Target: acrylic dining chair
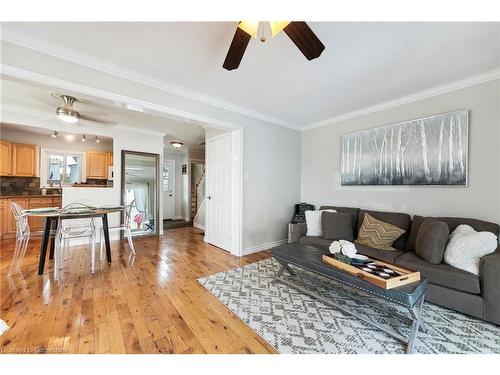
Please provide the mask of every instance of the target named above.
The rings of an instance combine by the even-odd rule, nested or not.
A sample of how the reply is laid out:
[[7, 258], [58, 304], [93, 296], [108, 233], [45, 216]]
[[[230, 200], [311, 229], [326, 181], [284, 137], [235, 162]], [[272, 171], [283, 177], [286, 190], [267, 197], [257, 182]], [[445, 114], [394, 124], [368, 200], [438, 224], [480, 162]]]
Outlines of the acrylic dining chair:
[[[125, 206], [124, 222], [117, 226], [110, 226], [108, 231], [124, 231], [127, 238], [130, 249], [133, 255], [135, 256], [135, 249], [132, 238], [131, 227], [131, 211], [135, 204], [135, 199], [129, 205]], [[100, 229], [100, 254], [102, 259], [103, 253], [104, 242], [103, 240], [104, 230], [102, 226]]]
[[10, 206], [14, 216], [16, 224], [16, 240], [14, 253], [10, 267], [9, 266], [8, 276], [11, 276], [14, 272], [20, 268], [23, 259], [25, 255], [29, 240], [31, 234], [28, 221], [28, 216], [24, 212], [23, 208], [15, 202], [11, 202]]
[[[82, 203], [71, 203], [63, 208], [59, 213], [57, 231], [55, 237], [55, 254], [54, 279], [58, 280], [60, 271], [63, 267], [66, 253], [67, 253], [71, 240], [78, 239], [87, 238], [89, 247], [91, 251], [91, 272], [95, 273], [95, 253], [96, 227], [95, 223], [96, 213], [94, 208]], [[79, 221], [76, 226], [71, 222], [75, 220]]]

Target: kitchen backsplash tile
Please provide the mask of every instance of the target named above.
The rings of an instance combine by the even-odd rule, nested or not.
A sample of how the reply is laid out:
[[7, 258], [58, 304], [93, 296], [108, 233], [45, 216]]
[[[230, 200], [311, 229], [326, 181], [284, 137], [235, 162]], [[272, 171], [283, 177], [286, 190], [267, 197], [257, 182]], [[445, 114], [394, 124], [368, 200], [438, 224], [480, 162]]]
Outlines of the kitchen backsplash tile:
[[36, 177], [12, 177], [7, 176], [3, 177], [0, 177], [0, 196], [19, 195], [37, 195], [41, 194], [40, 183], [40, 178]]

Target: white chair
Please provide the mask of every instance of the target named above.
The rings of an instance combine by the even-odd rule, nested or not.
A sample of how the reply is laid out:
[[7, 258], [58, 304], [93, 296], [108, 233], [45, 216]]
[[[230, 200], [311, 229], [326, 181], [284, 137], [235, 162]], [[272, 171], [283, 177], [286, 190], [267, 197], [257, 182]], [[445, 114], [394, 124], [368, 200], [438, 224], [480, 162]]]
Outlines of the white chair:
[[[87, 205], [80, 203], [73, 203], [64, 207], [59, 213], [57, 231], [55, 237], [55, 254], [54, 279], [58, 281], [59, 275], [59, 270], [63, 268], [64, 261], [66, 252], [72, 239], [84, 238], [88, 238], [89, 247], [91, 250], [91, 272], [95, 273], [95, 243], [96, 237], [95, 214], [95, 209]], [[70, 214], [77, 215], [81, 215], [82, 217], [67, 218]], [[76, 226], [70, 221], [77, 220], [80, 222]]]
[[8, 272], [8, 276], [11, 276], [15, 270], [19, 269], [22, 261], [26, 252], [27, 247], [31, 233], [30, 230], [27, 215], [23, 211], [22, 207], [15, 202], [11, 202], [10, 206], [15, 218], [16, 226], [16, 241], [14, 253], [12, 261]]
[[[28, 216], [26, 210], [21, 207], [20, 205], [15, 202], [11, 202], [10, 206], [14, 216], [16, 224], [16, 242], [15, 249], [11, 264], [8, 272], [8, 276], [12, 276], [15, 271], [19, 270], [27, 250], [28, 244], [31, 237], [43, 237], [43, 232], [41, 231], [31, 232], [29, 225]], [[49, 233], [49, 237], [54, 237], [56, 231], [51, 229]]]
[[[132, 240], [130, 218], [131, 220], [131, 212], [136, 200], [133, 200], [129, 205], [125, 206], [124, 223], [117, 226], [108, 227], [109, 231], [117, 230], [118, 231], [124, 231], [128, 241], [132, 253], [135, 257], [135, 250], [134, 245]], [[103, 255], [104, 240], [103, 242], [104, 230], [102, 226], [100, 229], [100, 250], [101, 258]]]

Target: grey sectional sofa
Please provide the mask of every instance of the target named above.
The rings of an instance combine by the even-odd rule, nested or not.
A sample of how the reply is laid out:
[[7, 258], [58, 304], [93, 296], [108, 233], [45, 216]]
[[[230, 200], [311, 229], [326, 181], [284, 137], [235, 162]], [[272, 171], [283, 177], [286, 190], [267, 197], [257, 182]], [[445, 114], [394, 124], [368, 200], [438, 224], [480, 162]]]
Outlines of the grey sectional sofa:
[[[366, 210], [347, 207], [323, 206], [319, 209], [333, 209], [338, 212], [351, 214], [353, 229], [356, 238], [364, 217], [365, 212], [378, 219], [395, 225], [405, 230], [405, 234], [396, 240], [393, 245], [395, 251], [380, 250], [357, 244], [356, 247], [359, 253], [407, 268], [420, 271], [422, 276], [428, 280], [427, 301], [500, 325], [500, 247], [493, 253], [482, 258], [480, 265], [480, 275], [478, 276], [443, 263], [435, 265], [427, 262], [421, 258], [414, 252], [417, 233], [420, 226], [425, 218], [421, 216], [415, 216], [412, 220], [409, 214]], [[332, 241], [317, 237], [306, 236], [307, 228], [306, 224], [291, 224], [290, 233], [290, 241], [309, 245], [324, 250], [326, 254]], [[444, 222], [449, 226], [450, 233], [460, 224], [468, 224], [477, 231], [489, 231], [498, 236], [500, 228], [498, 224], [474, 219], [441, 217], [434, 218]]]

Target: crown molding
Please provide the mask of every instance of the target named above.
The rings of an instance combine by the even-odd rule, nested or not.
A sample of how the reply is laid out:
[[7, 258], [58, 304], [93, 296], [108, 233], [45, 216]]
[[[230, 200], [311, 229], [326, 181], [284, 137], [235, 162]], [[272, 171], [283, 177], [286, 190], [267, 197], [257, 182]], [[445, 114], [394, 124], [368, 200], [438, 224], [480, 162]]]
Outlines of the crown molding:
[[500, 79], [500, 69], [497, 69], [490, 71], [459, 80], [415, 93], [392, 100], [381, 103], [334, 117], [326, 119], [303, 126], [300, 130], [305, 131], [334, 124], [373, 113], [422, 100], [462, 89], [498, 79]]
[[88, 55], [74, 50], [58, 46], [28, 35], [10, 30], [2, 30], [0, 37], [1, 40], [51, 56], [121, 78], [179, 96], [205, 104], [225, 110], [273, 124], [297, 130], [300, 130], [300, 125], [290, 123], [244, 107], [177, 85], [169, 83], [153, 77]]
[[[84, 85], [35, 72], [11, 66], [4, 64], [0, 64], [0, 73], [3, 75], [25, 80], [55, 88], [69, 91], [114, 102], [125, 104], [132, 104], [174, 119], [180, 119], [184, 121], [192, 120], [209, 125], [211, 127], [232, 131], [241, 129], [241, 126], [225, 121], [203, 115], [193, 113], [151, 102]], [[165, 135], [162, 133], [156, 133], [159, 135]], [[142, 133], [142, 129], [137, 131]]]

